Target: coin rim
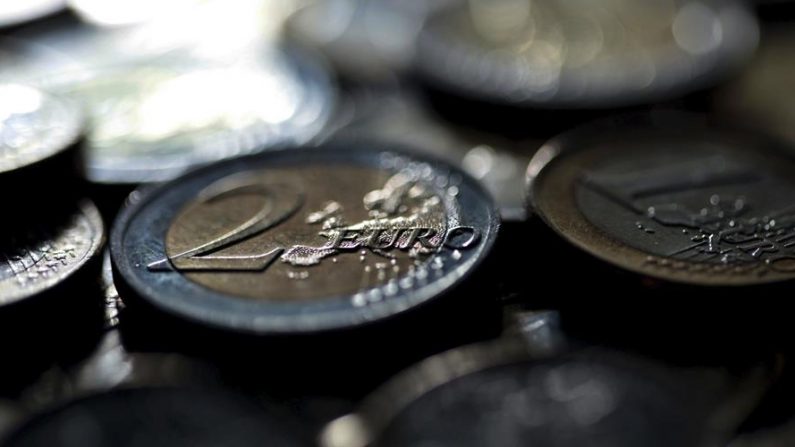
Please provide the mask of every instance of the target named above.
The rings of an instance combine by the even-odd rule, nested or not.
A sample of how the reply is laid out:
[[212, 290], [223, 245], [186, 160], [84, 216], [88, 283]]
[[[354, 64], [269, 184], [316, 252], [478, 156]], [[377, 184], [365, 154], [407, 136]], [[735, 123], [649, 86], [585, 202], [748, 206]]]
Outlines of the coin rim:
[[[67, 114], [72, 116], [69, 121], [69, 127], [66, 133], [66, 137], [58, 144], [54, 145], [54, 149], [43, 154], [25, 163], [4, 169], [0, 163], [0, 177], [4, 175], [11, 174], [20, 170], [30, 168], [34, 169], [44, 164], [51, 159], [71, 150], [83, 149], [78, 147], [83, 140], [87, 129], [87, 119], [84, 108], [76, 101], [64, 95], [53, 93], [46, 89], [30, 84], [19, 82], [0, 82], [0, 85], [17, 86], [36, 91], [49, 101], [53, 101], [57, 103], [66, 110]], [[5, 44], [4, 39], [0, 39], [0, 43]]]
[[[228, 160], [199, 168], [171, 181], [141, 192], [133, 192], [127, 206], [121, 211], [113, 226], [110, 247], [114, 276], [124, 283], [135, 295], [158, 310], [185, 320], [219, 329], [254, 335], [307, 334], [367, 326], [412, 310], [437, 299], [462, 282], [478, 268], [491, 252], [500, 227], [499, 214], [491, 197], [476, 180], [459, 168], [438, 157], [430, 156], [408, 146], [367, 139], [339, 139], [316, 146], [305, 146], [275, 150]], [[254, 166], [265, 169], [269, 160], [287, 157], [291, 160], [311, 160], [312, 154], [322, 154], [333, 159], [350, 160], [364, 166], [372, 166], [371, 160], [383, 153], [390, 153], [409, 158], [414, 161], [426, 162], [460, 176], [471, 192], [470, 202], [476, 202], [489, 214], [477, 219], [484, 224], [477, 251], [466, 262], [450, 269], [445, 275], [431, 280], [425, 285], [358, 308], [349, 302], [352, 294], [321, 298], [319, 302], [339, 300], [341, 309], [304, 311], [302, 302], [279, 303], [280, 308], [289, 310], [279, 315], [267, 314], [268, 310], [252, 314], [251, 307], [274, 305], [273, 302], [244, 301], [250, 308], [246, 311], [235, 310], [221, 313], [204, 307], [201, 300], [194, 296], [187, 300], [165, 295], [154, 285], [147, 284], [135, 274], [133, 264], [125, 255], [125, 242], [127, 234], [140, 212], [170, 189], [178, 186], [182, 182], [194, 180], [232, 166]], [[223, 299], [238, 303], [239, 298], [213, 290], [189, 280], [182, 275], [182, 280], [193, 285], [208, 298]], [[468, 212], [459, 195], [458, 200], [463, 213]]]
[[99, 211], [95, 204], [90, 199], [82, 199], [77, 202], [76, 208], [87, 220], [89, 225], [93, 231], [93, 235], [91, 244], [85, 255], [70, 269], [64, 274], [60, 276], [54, 276], [39, 284], [32, 290], [26, 290], [22, 293], [7, 295], [0, 303], [0, 308], [14, 304], [46, 292], [60, 284], [71, 279], [77, 272], [81, 271], [90, 260], [95, 258], [105, 244], [106, 240], [106, 234], [104, 224]]
[[[761, 276], [748, 273], [734, 274], [702, 272], [690, 272], [671, 268], [659, 269], [646, 262], [651, 258], [658, 259], [668, 259], [632, 247], [593, 224], [580, 211], [575, 198], [575, 186], [573, 181], [553, 192], [549, 185], [544, 186], [547, 177], [559, 173], [557, 166], [566, 161], [572, 153], [605, 149], [593, 148], [623, 131], [652, 133], [659, 136], [695, 133], [702, 137], [715, 138], [724, 143], [728, 140], [751, 142], [757, 153], [762, 152], [793, 161], [793, 156], [780, 141], [740, 127], [726, 128], [719, 124], [709, 122], [707, 116], [674, 112], [657, 114], [640, 114], [619, 116], [586, 125], [553, 138], [542, 146], [528, 165], [526, 179], [526, 191], [528, 214], [535, 214], [562, 239], [597, 259], [629, 271], [666, 281], [701, 286], [715, 287], [722, 286], [737, 287], [767, 284], [782, 283], [793, 280], [794, 276], [776, 275]], [[565, 204], [565, 210], [550, 211], [544, 201], [555, 201]], [[541, 194], [547, 196], [552, 195], [555, 199], [541, 198]], [[684, 260], [671, 260], [693, 265]], [[557, 183], [563, 183], [567, 178], [559, 179]]]
[[[299, 107], [298, 113], [306, 112], [301, 108], [305, 102], [318, 102], [318, 119], [308, 125], [304, 123], [299, 126], [300, 130], [275, 141], [259, 141], [257, 149], [242, 156], [277, 149], [289, 145], [304, 144], [321, 135], [325, 127], [333, 117], [333, 112], [339, 103], [334, 79], [326, 64], [309, 50], [285, 43], [275, 48], [267, 50], [275, 60], [282, 60], [289, 64], [289, 69], [300, 82], [308, 95]], [[163, 168], [154, 168], [150, 165], [157, 162], [159, 156], [155, 155], [148, 159], [132, 156], [121, 157], [95, 156], [91, 146], [91, 134], [86, 137], [85, 175], [89, 182], [97, 184], [124, 185], [169, 181], [199, 166], [203, 166], [236, 157], [223, 157], [216, 159], [195, 159], [192, 153], [187, 162]], [[241, 140], [252, 133], [242, 129], [237, 135]], [[172, 161], [188, 155], [169, 156], [167, 160]], [[132, 168], [123, 166], [131, 162], [138, 164]], [[142, 161], [148, 161], [149, 167], [143, 167]], [[287, 125], [296, 125], [287, 121]]]

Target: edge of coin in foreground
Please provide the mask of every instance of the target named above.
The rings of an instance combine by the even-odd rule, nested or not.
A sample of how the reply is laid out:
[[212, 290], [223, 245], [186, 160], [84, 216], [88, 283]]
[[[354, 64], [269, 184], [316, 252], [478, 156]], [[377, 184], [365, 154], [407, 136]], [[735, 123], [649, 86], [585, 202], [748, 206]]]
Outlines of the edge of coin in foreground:
[[[93, 259], [99, 258], [106, 239], [106, 232], [99, 212], [94, 203], [87, 199], [82, 199], [74, 203], [74, 213], [68, 216], [58, 216], [59, 219], [67, 218], [76, 219], [82, 216], [82, 222], [61, 222], [64, 226], [71, 223], [69, 227], [56, 228], [62, 233], [55, 235], [47, 235], [59, 237], [57, 241], [53, 239], [46, 241], [28, 241], [32, 243], [44, 244], [44, 248], [31, 246], [23, 247], [27, 250], [41, 249], [54, 258], [46, 259], [44, 255], [40, 253], [33, 263], [34, 255], [28, 252], [23, 253], [17, 260], [15, 256], [8, 257], [9, 267], [15, 275], [28, 272], [32, 275], [27, 281], [36, 281], [32, 286], [24, 283], [6, 291], [7, 295], [0, 294], [0, 310], [5, 306], [10, 306], [41, 294], [47, 293], [60, 284], [71, 279]], [[75, 248], [69, 239], [75, 237], [74, 233], [79, 232], [78, 226], [91, 232], [91, 240], [87, 241], [84, 255], [70, 267], [67, 260], [71, 256], [75, 256]], [[43, 267], [44, 272], [33, 271], [32, 267], [42, 261], [48, 261]], [[23, 266], [21, 270], [16, 271], [11, 263], [16, 263]], [[58, 272], [58, 268], [63, 265], [68, 267], [65, 272]], [[53, 228], [45, 228], [38, 231], [49, 231]], [[24, 260], [25, 256], [29, 257], [30, 261]]]

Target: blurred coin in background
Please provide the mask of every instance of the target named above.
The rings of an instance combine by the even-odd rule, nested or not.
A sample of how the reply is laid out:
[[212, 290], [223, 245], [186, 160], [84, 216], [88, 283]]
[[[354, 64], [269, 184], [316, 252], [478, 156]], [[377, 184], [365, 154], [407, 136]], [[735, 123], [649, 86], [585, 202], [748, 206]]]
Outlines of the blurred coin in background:
[[[324, 67], [309, 56], [294, 49], [278, 48], [264, 31], [257, 28], [261, 20], [237, 20], [244, 13], [236, 8], [224, 8], [210, 27], [223, 37], [209, 40], [204, 25], [209, 13], [220, 8], [216, 5], [182, 21], [165, 23], [161, 20], [139, 26], [108, 29], [94, 28], [65, 19], [59, 23], [42, 29], [27, 29], [15, 35], [18, 44], [9, 46], [6, 58], [14, 62], [0, 70], [0, 79], [23, 79], [82, 101], [93, 121], [86, 143], [87, 177], [99, 183], [134, 183], [165, 180], [192, 166], [288, 143], [304, 143], [321, 130], [331, 112], [334, 95], [330, 78]], [[61, 59], [72, 63], [51, 62], [45, 51], [37, 52], [28, 49], [39, 45], [64, 55]]]
[[541, 148], [528, 167], [529, 193], [533, 210], [560, 236], [578, 248], [602, 260], [631, 271], [670, 281], [713, 286], [749, 285], [790, 280], [795, 274], [795, 163], [780, 146], [761, 136], [702, 125], [692, 119], [647, 117], [594, 125], [556, 137]]
[[66, 368], [60, 365], [52, 368], [42, 374], [39, 380], [24, 390], [20, 399], [26, 409], [40, 409], [90, 394], [121, 388], [142, 387], [185, 386], [218, 386], [220, 382], [216, 368], [198, 360], [172, 353], [146, 353], [129, 351], [122, 342], [120, 331], [110, 330], [104, 335], [94, 351], [86, 358], [77, 363]]
[[486, 101], [552, 109], [604, 108], [644, 103], [666, 99], [709, 86], [746, 62], [754, 51], [757, 41], [757, 22], [743, 2], [716, 0], [616, 0], [593, 2], [530, 0], [470, 0], [440, 12], [428, 21], [418, 40], [417, 69], [433, 85], [457, 94]]
[[134, 183], [165, 180], [192, 166], [285, 144], [306, 142], [319, 132], [330, 113], [333, 94], [326, 73], [312, 62], [295, 53], [272, 51], [266, 62], [257, 67], [208, 64], [176, 63], [169, 60], [160, 60], [96, 71], [94, 79], [63, 89], [70, 94], [83, 100], [92, 113], [94, 125], [87, 139], [87, 167], [89, 180], [105, 183]]
[[121, 213], [110, 247], [118, 288], [129, 308], [141, 300], [157, 310], [188, 321], [235, 332], [265, 335], [306, 333], [355, 327], [390, 317], [439, 298], [469, 277], [491, 250], [498, 227], [498, 217], [489, 196], [476, 181], [452, 165], [383, 143], [338, 141], [316, 148], [278, 151], [232, 160], [193, 172], [141, 196]]
[[22, 1], [4, 1], [0, 6], [0, 28], [13, 26], [33, 20], [39, 19], [55, 13], [65, 8], [66, 0], [26, 0]]
[[[71, 158], [66, 164], [57, 166], [58, 170], [67, 171], [77, 168], [76, 157], [77, 144], [84, 130], [84, 121], [82, 110], [74, 102], [25, 85], [0, 83], [0, 179], [5, 174], [24, 168], [32, 169], [38, 166], [47, 165], [50, 158]], [[64, 151], [73, 153], [60, 156]]]
[[441, 447], [498, 446], [514, 447], [532, 445], [571, 447], [586, 445], [611, 446], [717, 446], [727, 439], [748, 410], [749, 402], [756, 393], [745, 394], [751, 385], [717, 372], [704, 369], [686, 371], [604, 349], [587, 348], [551, 357], [535, 357], [528, 352], [504, 340], [496, 343], [467, 346], [429, 358], [401, 373], [365, 399], [357, 412], [334, 421], [320, 434], [323, 447], [340, 447], [432, 445]]
[[[93, 291], [99, 273], [101, 248], [104, 243], [104, 230], [97, 208], [87, 200], [78, 201], [61, 192], [69, 187], [56, 182], [50, 182], [49, 201], [39, 198], [24, 198], [16, 202], [14, 196], [4, 201], [4, 216], [0, 224], [0, 230], [5, 235], [0, 241], [0, 338], [9, 341], [0, 347], [4, 361], [0, 393], [19, 393], [22, 385], [34, 381], [40, 372], [57, 362], [67, 361], [91, 349], [101, 328], [101, 296]], [[32, 176], [28, 182], [42, 181]], [[19, 189], [25, 189], [27, 185], [15, 185]]]

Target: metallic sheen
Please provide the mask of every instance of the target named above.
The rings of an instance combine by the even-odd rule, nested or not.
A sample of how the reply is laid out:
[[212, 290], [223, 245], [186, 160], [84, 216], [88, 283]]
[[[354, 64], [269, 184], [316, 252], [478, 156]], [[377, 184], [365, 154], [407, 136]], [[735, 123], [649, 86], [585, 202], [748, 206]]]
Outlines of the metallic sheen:
[[3, 223], [3, 230], [6, 235], [0, 242], [0, 306], [26, 299], [53, 287], [66, 279], [77, 271], [92, 258], [99, 255], [100, 249], [104, 242], [104, 232], [102, 222], [96, 207], [90, 202], [84, 201], [79, 204], [64, 207], [60, 209], [51, 209], [46, 218], [40, 213], [28, 213], [30, 217], [20, 216], [13, 222]]
[[634, 271], [673, 281], [710, 285], [743, 285], [789, 280], [795, 276], [795, 162], [783, 150], [776, 151], [771, 142], [753, 136], [726, 130], [720, 131], [681, 123], [677, 125], [616, 126], [578, 131], [549, 142], [537, 155], [529, 169], [531, 199], [537, 213], [562, 237], [597, 257]]
[[403, 152], [381, 143], [336, 142], [317, 149], [293, 149], [231, 161], [193, 173], [155, 190], [124, 211], [115, 230], [111, 252], [116, 271], [139, 297], [179, 316], [230, 329], [257, 333], [314, 331], [356, 325], [398, 313], [440, 295], [467, 275], [487, 255], [499, 224], [490, 199], [475, 181], [456, 168], [436, 160]]

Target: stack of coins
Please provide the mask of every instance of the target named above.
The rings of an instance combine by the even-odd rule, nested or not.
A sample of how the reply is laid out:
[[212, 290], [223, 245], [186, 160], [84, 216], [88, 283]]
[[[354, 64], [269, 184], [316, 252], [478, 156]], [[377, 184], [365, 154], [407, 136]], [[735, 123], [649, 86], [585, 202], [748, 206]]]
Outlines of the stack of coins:
[[4, 236], [0, 245], [4, 263], [0, 273], [0, 332], [5, 340], [18, 340], [4, 345], [3, 354], [16, 367], [8, 369], [3, 386], [12, 391], [31, 377], [32, 371], [46, 366], [54, 359], [72, 351], [81, 352], [86, 341], [90, 347], [91, 328], [101, 307], [94, 290], [84, 286], [95, 279], [99, 264], [98, 259], [105, 240], [105, 230], [97, 208], [83, 193], [79, 183], [80, 173], [79, 152], [84, 131], [84, 119], [80, 108], [72, 101], [23, 84], [2, 84], [3, 110], [0, 123], [0, 183], [5, 191], [4, 204], [6, 211], [0, 224]]

